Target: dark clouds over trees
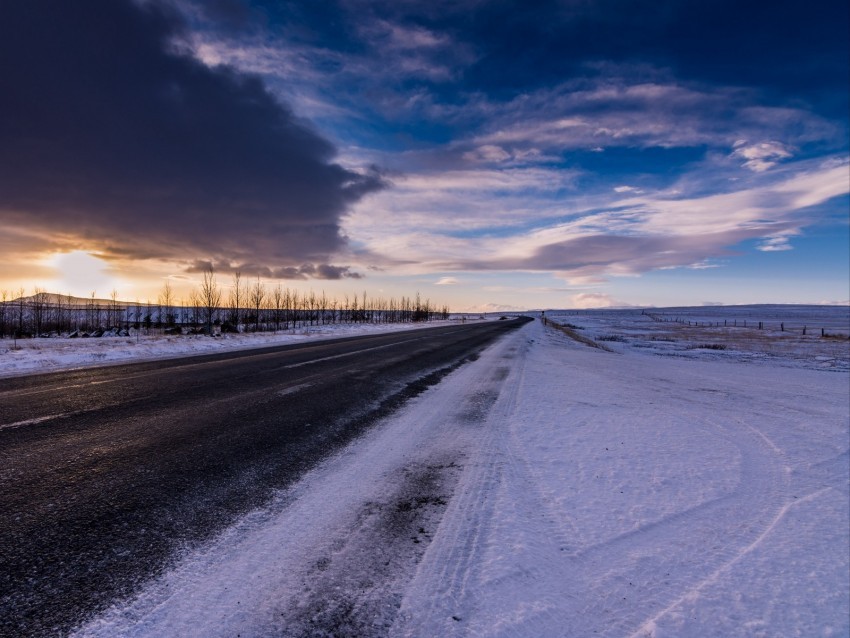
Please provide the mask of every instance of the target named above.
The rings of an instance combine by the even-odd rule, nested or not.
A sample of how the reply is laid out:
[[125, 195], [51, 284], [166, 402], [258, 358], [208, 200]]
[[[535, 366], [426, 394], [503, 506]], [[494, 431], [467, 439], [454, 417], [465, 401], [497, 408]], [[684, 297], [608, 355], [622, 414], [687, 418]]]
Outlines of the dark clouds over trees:
[[345, 276], [345, 267], [327, 267], [328, 258], [346, 245], [338, 223], [349, 206], [384, 184], [375, 171], [355, 172], [334, 163], [335, 147], [266, 90], [259, 80], [223, 67], [210, 68], [179, 50], [184, 28], [179, 16], [159, 3], [135, 4], [113, 0], [64, 1], [30, 0], [3, 4], [0, 17], [0, 221], [5, 225], [76, 238], [113, 256], [192, 260], [202, 258], [238, 265], [249, 261], [271, 270], [291, 268], [305, 276]]

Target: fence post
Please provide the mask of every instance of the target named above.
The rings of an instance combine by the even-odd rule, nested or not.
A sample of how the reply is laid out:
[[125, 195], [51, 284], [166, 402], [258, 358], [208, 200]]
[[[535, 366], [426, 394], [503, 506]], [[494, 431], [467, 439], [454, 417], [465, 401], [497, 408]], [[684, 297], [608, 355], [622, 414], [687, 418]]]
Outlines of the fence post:
[[804, 326], [803, 329], [802, 333], [805, 337], [806, 333], [806, 326]]
[[763, 323], [761, 322], [759, 322], [759, 330], [762, 330], [763, 328]]
[[784, 332], [784, 323], [779, 324], [781, 325], [781, 331]]

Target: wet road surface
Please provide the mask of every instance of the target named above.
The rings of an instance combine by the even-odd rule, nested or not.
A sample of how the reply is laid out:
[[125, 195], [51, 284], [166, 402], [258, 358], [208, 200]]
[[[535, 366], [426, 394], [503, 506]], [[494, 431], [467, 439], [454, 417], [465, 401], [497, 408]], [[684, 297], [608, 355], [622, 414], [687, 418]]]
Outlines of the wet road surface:
[[128, 596], [147, 579], [163, 570], [179, 549], [204, 541], [246, 512], [263, 505], [276, 489], [285, 487], [326, 456], [477, 353], [495, 339], [525, 322], [521, 319], [341, 339], [163, 361], [0, 379], [0, 636], [62, 635], [115, 599]]

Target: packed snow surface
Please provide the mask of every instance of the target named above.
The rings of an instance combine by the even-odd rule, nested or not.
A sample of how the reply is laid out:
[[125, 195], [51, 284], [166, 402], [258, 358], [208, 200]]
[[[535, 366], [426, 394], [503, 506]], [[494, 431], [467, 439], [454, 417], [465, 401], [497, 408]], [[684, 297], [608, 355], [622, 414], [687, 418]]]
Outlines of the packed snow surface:
[[848, 401], [847, 341], [839, 342], [828, 361], [805, 355], [800, 345], [762, 357], [760, 340], [748, 351], [744, 332], [735, 335], [737, 349], [669, 348], [691, 337], [684, 333], [652, 341], [657, 321], [643, 315], [597, 314], [550, 316], [586, 336], [622, 337], [594, 348], [538, 320], [507, 336], [286, 491], [206, 545], [188, 549], [167, 572], [77, 631], [80, 636], [597, 636], [847, 636], [850, 631], [850, 419]]

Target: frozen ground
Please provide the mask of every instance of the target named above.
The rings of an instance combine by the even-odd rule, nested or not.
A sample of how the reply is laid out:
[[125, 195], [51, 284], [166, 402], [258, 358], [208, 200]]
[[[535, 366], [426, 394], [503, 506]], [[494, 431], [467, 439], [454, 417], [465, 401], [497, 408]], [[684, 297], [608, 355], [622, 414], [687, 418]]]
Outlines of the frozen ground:
[[652, 320], [605, 314], [569, 318], [579, 333], [628, 339], [604, 342], [617, 352], [589, 347], [537, 321], [508, 336], [281, 495], [268, 508], [248, 516], [209, 545], [191, 549], [169, 570], [139, 593], [78, 630], [80, 636], [601, 636], [847, 636], [850, 631], [850, 422], [848, 369], [802, 356], [798, 347], [769, 357], [747, 357], [743, 340], [737, 352], [681, 348], [687, 357], [657, 349], [637, 347], [636, 326]]

